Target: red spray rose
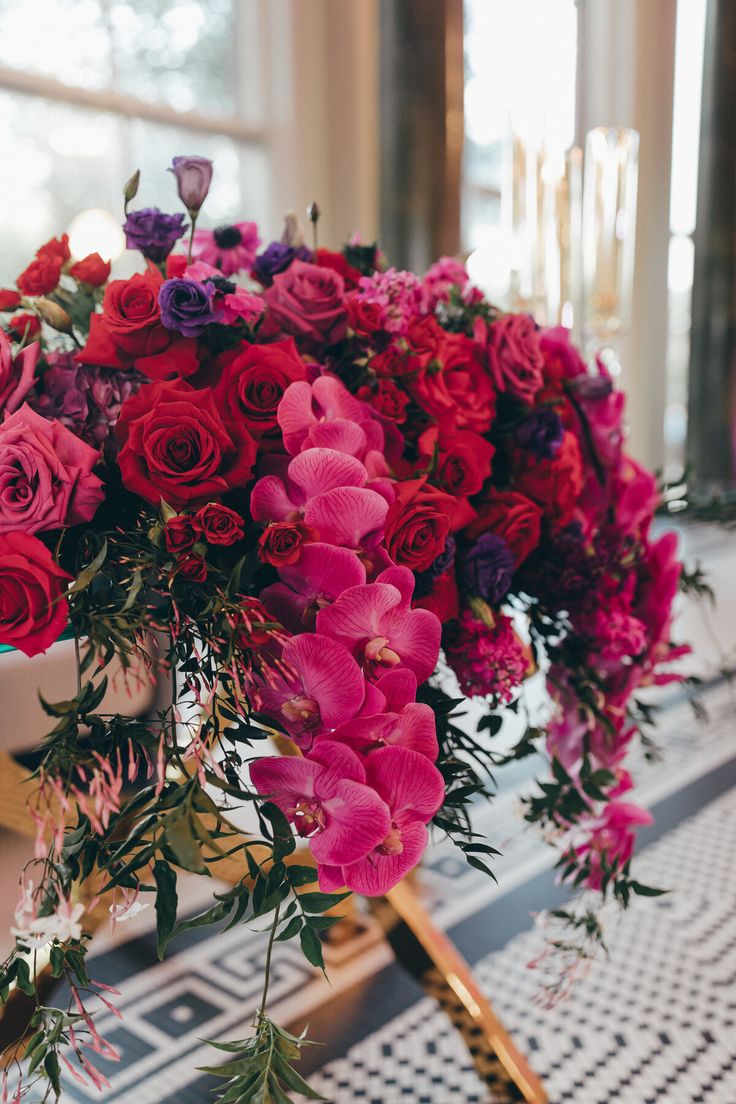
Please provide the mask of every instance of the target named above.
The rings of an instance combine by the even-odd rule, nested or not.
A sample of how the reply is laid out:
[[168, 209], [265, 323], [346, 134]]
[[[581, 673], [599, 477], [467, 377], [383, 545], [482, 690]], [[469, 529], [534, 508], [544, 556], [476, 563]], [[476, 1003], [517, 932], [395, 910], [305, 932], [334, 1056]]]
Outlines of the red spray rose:
[[58, 638], [67, 623], [68, 609], [64, 594], [71, 577], [58, 566], [46, 546], [37, 538], [26, 533], [10, 532], [0, 536], [0, 643], [12, 645], [30, 656], [43, 652]]
[[456, 421], [458, 428], [471, 430], [478, 433], [488, 432], [495, 415], [496, 396], [494, 388], [482, 362], [482, 354], [475, 342], [463, 334], [448, 334], [444, 338], [440, 354], [443, 365], [443, 376], [447, 392], [456, 404]]
[[186, 580], [199, 583], [205, 582], [207, 577], [207, 563], [203, 558], [194, 554], [187, 553], [178, 560], [174, 572], [175, 575]]
[[465, 528], [464, 533], [470, 540], [474, 540], [484, 533], [491, 532], [503, 538], [511, 550], [518, 567], [539, 544], [542, 512], [539, 506], [525, 495], [510, 491], [498, 491], [490, 487], [474, 504], [479, 516]]
[[17, 291], [9, 289], [0, 289], [0, 312], [5, 312], [14, 310], [20, 305], [21, 297]]
[[196, 521], [200, 528], [204, 538], [209, 544], [214, 545], [229, 546], [244, 538], [244, 523], [242, 517], [233, 509], [218, 503], [208, 503], [199, 510], [196, 516]]
[[188, 551], [198, 541], [202, 534], [199, 524], [193, 515], [187, 514], [179, 514], [172, 517], [167, 521], [164, 531], [164, 537], [167, 550], [173, 554], [179, 555]]
[[69, 274], [79, 281], [96, 287], [104, 284], [109, 277], [111, 269], [111, 262], [103, 260], [99, 253], [95, 252], [76, 262], [69, 268]]
[[123, 404], [115, 432], [122, 445], [119, 462], [124, 484], [129, 490], [155, 505], [162, 498], [177, 509], [189, 503], [213, 499], [236, 487], [243, 487], [249, 482], [256, 453], [256, 444], [242, 425], [224, 422], [218, 411], [211, 388], [196, 390], [182, 381], [154, 383], [143, 387]]
[[345, 288], [350, 291], [356, 288], [361, 277], [361, 273], [348, 262], [343, 253], [324, 249], [317, 249], [314, 259], [316, 264], [322, 267], [331, 268], [342, 276]]
[[280, 433], [276, 416], [278, 407], [285, 390], [294, 381], [306, 379], [306, 370], [292, 338], [266, 345], [252, 345], [244, 343], [239, 351], [225, 356], [221, 361], [224, 365], [220, 379], [214, 390], [216, 402], [226, 419], [243, 422], [258, 441], [265, 435], [279, 437]]
[[429, 462], [436, 460], [433, 480], [453, 495], [460, 497], [478, 493], [491, 472], [491, 462], [496, 448], [478, 434], [465, 430], [454, 431], [444, 434], [436, 428], [429, 429], [418, 439], [419, 456]]
[[450, 530], [452, 517], [457, 504], [454, 498], [426, 484], [426, 478], [397, 483], [395, 500], [388, 510], [385, 523], [385, 544], [391, 558], [398, 565], [404, 565], [415, 571], [425, 571], [443, 550]]
[[62, 259], [57, 254], [44, 254], [36, 257], [17, 279], [17, 286], [24, 295], [31, 296], [38, 296], [45, 295], [53, 291], [58, 285], [63, 265]]
[[554, 458], [547, 460], [539, 460], [527, 451], [523, 456], [527, 465], [519, 471], [515, 485], [519, 491], [537, 503], [555, 528], [562, 528], [571, 521], [583, 487], [582, 461], [578, 442], [574, 434], [568, 431], [564, 433], [563, 443]]
[[316, 541], [318, 537], [317, 531], [302, 522], [283, 521], [270, 524], [263, 533], [259, 541], [258, 554], [261, 560], [276, 567], [290, 566], [298, 561], [304, 544]]
[[106, 288], [103, 303], [103, 315], [106, 326], [111, 333], [116, 344], [132, 357], [142, 357], [161, 352], [169, 344], [170, 336], [162, 324], [158, 300], [158, 296], [162, 281], [160, 275], [149, 270], [142, 274], [136, 274], [127, 280], [114, 280]]
[[40, 247], [36, 255], [38, 257], [44, 256], [51, 257], [57, 257], [63, 264], [70, 259], [71, 255], [68, 234], [63, 234], [60, 239], [53, 238]]
[[360, 337], [370, 337], [382, 330], [383, 310], [380, 304], [355, 293], [351, 293], [346, 297], [345, 304], [349, 327]]
[[37, 315], [26, 312], [24, 312], [12, 317], [8, 323], [8, 332], [15, 340], [20, 341], [25, 340], [30, 341], [38, 337], [41, 332], [41, 323]]
[[379, 379], [375, 390], [368, 386], [361, 387], [355, 396], [365, 402], [384, 418], [398, 425], [403, 424], [406, 420], [406, 410], [409, 400], [408, 395], [403, 391], [390, 379]]

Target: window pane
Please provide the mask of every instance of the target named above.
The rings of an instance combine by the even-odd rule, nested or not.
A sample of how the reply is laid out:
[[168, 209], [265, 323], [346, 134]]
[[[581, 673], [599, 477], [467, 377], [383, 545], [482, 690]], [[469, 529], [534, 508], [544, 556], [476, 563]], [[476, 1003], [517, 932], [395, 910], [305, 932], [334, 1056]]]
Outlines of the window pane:
[[[267, 154], [263, 148], [239, 143], [223, 136], [189, 132], [178, 127], [165, 127], [34, 98], [0, 91], [0, 191], [4, 199], [0, 207], [0, 286], [14, 280], [43, 241], [68, 229], [75, 216], [88, 209], [103, 209], [119, 223], [122, 219], [122, 187], [136, 167], [141, 169], [142, 181], [136, 204], [142, 206], [157, 205], [170, 212], [180, 209], [172, 175], [165, 171], [174, 155], [192, 153], [208, 156], [215, 162], [214, 182], [200, 221], [205, 226], [231, 220], [252, 219], [266, 228], [275, 221], [268, 207]], [[122, 272], [132, 259], [122, 257], [117, 267]]]
[[[164, 103], [179, 111], [197, 111], [215, 116], [241, 115], [251, 121], [259, 121], [261, 89], [251, 87], [260, 72], [256, 0], [0, 0], [0, 65], [60, 80], [67, 84], [94, 90], [110, 88], [146, 101]], [[33, 33], [28, 32], [32, 9]], [[241, 43], [236, 64], [236, 44]]]

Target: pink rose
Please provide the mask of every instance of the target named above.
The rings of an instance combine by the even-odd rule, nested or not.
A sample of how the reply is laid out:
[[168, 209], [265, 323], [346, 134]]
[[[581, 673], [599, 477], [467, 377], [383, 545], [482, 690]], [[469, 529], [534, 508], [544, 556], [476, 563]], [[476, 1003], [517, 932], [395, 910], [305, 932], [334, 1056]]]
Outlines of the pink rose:
[[542, 386], [544, 361], [538, 330], [532, 318], [524, 314], [509, 314], [488, 326], [486, 342], [489, 370], [498, 391], [512, 394], [529, 405], [533, 404], [534, 396]]
[[333, 270], [296, 259], [285, 271], [274, 276], [272, 286], [266, 290], [265, 297], [271, 317], [285, 332], [294, 336], [300, 346], [309, 351], [340, 341], [345, 335], [347, 327], [347, 315], [345, 307], [344, 282], [342, 276]]
[[90, 521], [103, 498], [102, 483], [92, 470], [99, 457], [98, 452], [77, 437], [59, 422], [46, 420], [25, 404], [0, 425], [0, 533], [21, 532], [28, 534], [57, 529]]
[[14, 360], [11, 345], [5, 333], [0, 330], [0, 413], [12, 414], [19, 406], [33, 385], [35, 369], [40, 355], [40, 345], [36, 342], [27, 346]]

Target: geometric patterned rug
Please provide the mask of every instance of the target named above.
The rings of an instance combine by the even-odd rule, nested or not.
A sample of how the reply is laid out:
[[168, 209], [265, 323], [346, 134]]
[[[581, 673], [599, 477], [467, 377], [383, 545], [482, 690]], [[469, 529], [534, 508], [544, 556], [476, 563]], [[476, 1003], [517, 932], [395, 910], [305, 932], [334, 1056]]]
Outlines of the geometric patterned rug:
[[[680, 891], [663, 897], [642, 899], [607, 932], [610, 960], [597, 960], [569, 1000], [547, 1011], [534, 1004], [539, 977], [525, 965], [539, 948], [534, 933], [524, 933], [476, 965], [476, 975], [503, 1020], [543, 1080], [551, 1103], [596, 1104], [735, 1104], [736, 1093], [736, 791], [730, 791], [640, 854], [637, 870], [644, 882], [681, 886]], [[492, 1095], [480, 1082], [460, 1038], [433, 1000], [425, 998], [315, 1075], [311, 1083], [338, 1104], [356, 1101], [366, 1104], [444, 1104], [453, 1102], [506, 1104], [508, 1098]]]
[[[677, 828], [639, 854], [638, 878], [656, 885], [677, 884], [680, 892], [663, 898], [637, 900], [631, 912], [608, 935], [612, 963], [598, 962], [571, 1001], [548, 1013], [533, 1006], [537, 975], [524, 965], [539, 950], [539, 935], [527, 932], [495, 954], [486, 953], [529, 927], [529, 908], [515, 902], [534, 878], [549, 870], [554, 855], [532, 831], [519, 832], [518, 795], [530, 789], [530, 775], [512, 768], [498, 776], [503, 788], [491, 804], [479, 807], [476, 827], [505, 853], [494, 865], [500, 886], [468, 867], [443, 840], [429, 850], [420, 874], [426, 903], [440, 927], [472, 930], [475, 950], [461, 945], [500, 1015], [547, 1084], [551, 1103], [606, 1104], [691, 1103], [736, 1104], [736, 1085], [727, 1041], [736, 1018], [736, 813], [733, 796], [720, 799], [693, 820], [686, 833]], [[91, 976], [121, 989], [122, 1022], [100, 1016], [100, 1030], [122, 1052], [121, 1064], [100, 1064], [112, 1087], [101, 1094], [66, 1081], [63, 1104], [205, 1104], [215, 1083], [194, 1071], [197, 1065], [212, 1064], [213, 1053], [201, 1040], [243, 1037], [257, 1005], [266, 936], [241, 925], [225, 934], [202, 928], [175, 940], [164, 963], [156, 962], [154, 935], [146, 932], [91, 957]], [[368, 1035], [343, 1058], [328, 1033], [312, 1032], [329, 1045], [309, 1051], [311, 1061], [336, 1059], [311, 1077], [339, 1104], [357, 1101], [373, 1104], [449, 1104], [497, 1100], [478, 1081], [459, 1038], [430, 1000], [413, 1001], [420, 991], [404, 979], [376, 925], [367, 919], [364, 928], [327, 955], [329, 982], [306, 964], [297, 947], [282, 943], [275, 958], [269, 1010], [276, 1021], [301, 1028], [335, 998], [347, 1000], [351, 1042]], [[662, 713], [663, 762], [636, 764], [637, 799], [649, 807], [691, 787], [699, 775], [711, 777], [734, 757], [734, 710], [727, 687], [708, 692], [709, 724], [695, 724], [689, 704], [675, 705]], [[400, 1001], [393, 1008], [379, 995], [363, 1013], [351, 1005], [354, 988], [392, 970], [399, 974]], [[499, 939], [496, 917], [504, 898], [514, 925]], [[528, 759], [518, 766], [531, 773], [541, 767]]]

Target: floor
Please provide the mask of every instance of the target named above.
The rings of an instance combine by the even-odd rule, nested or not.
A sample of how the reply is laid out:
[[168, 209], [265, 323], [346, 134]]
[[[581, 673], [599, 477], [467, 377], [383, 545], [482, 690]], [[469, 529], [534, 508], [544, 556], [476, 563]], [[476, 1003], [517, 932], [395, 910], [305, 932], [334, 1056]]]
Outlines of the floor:
[[[715, 575], [720, 603], [711, 626], [694, 607], [684, 607], [680, 637], [696, 640], [691, 669], [705, 674], [708, 723], [696, 721], [690, 704], [674, 695], [663, 701], [660, 740], [666, 755], [661, 763], [635, 762], [639, 799], [654, 811], [656, 823], [641, 835], [639, 878], [676, 890], [662, 898], [642, 899], [622, 918], [612, 913], [606, 930], [611, 958], [598, 960], [567, 1002], [547, 1011], [538, 1004], [540, 973], [526, 967], [544, 945], [533, 914], [564, 902], [568, 893], [554, 881], [553, 853], [519, 821], [518, 798], [540, 766], [532, 760], [508, 770], [496, 801], [477, 810], [477, 826], [504, 852], [495, 867], [498, 886], [466, 866], [447, 843], [439, 842], [429, 852], [420, 876], [423, 899], [469, 961], [508, 1028], [544, 1080], [551, 1104], [572, 1101], [576, 1104], [736, 1104], [736, 759], [734, 691], [718, 674], [736, 634], [736, 596], [729, 584], [735, 539], [705, 529], [686, 535], [690, 560], [701, 558]], [[279, 945], [272, 988], [272, 1017], [327, 1043], [308, 1052], [304, 1065], [314, 1085], [338, 1104], [438, 1104], [505, 1103], [512, 1098], [479, 1079], [466, 1048], [445, 1014], [395, 962], [376, 923], [368, 915], [328, 956], [329, 984], [308, 967], [295, 946]], [[212, 1099], [213, 1082], [194, 1071], [213, 1057], [201, 1040], [242, 1036], [257, 1004], [266, 935], [241, 928], [214, 937], [208, 929], [184, 935], [163, 964], [156, 963], [149, 910], [98, 943], [92, 976], [121, 990], [122, 1023], [100, 1021], [105, 1034], [122, 1053], [122, 1063], [104, 1068], [113, 1088], [103, 1095], [71, 1085], [63, 1100], [75, 1104], [94, 1099], [119, 1104], [199, 1104]], [[205, 903], [196, 879], [185, 887], [184, 911], [195, 912]]]

